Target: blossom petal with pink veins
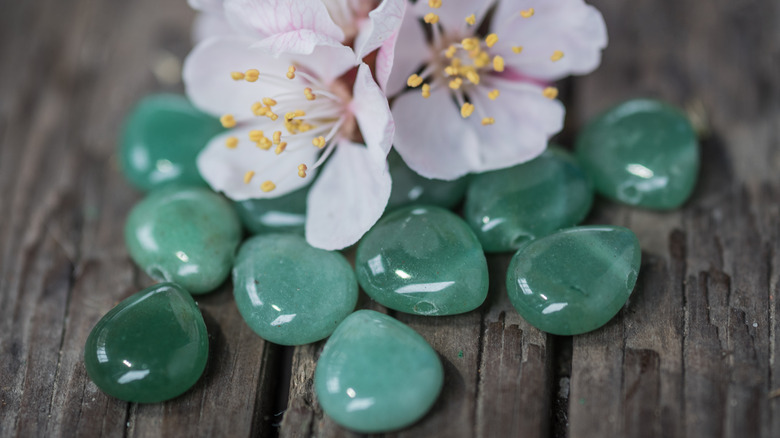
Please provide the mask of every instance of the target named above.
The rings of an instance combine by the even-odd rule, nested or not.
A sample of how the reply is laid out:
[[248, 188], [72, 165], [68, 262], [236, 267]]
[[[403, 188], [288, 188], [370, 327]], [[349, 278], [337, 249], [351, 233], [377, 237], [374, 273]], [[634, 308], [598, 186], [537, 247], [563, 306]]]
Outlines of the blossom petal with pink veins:
[[390, 195], [392, 182], [385, 162], [379, 167], [365, 146], [343, 140], [336, 148], [334, 153], [309, 192], [307, 204], [307, 218], [305, 227], [306, 239], [313, 246], [329, 250], [338, 250], [356, 243], [376, 222], [382, 215]]
[[[254, 118], [250, 106], [264, 97], [272, 97], [289, 87], [294, 90], [298, 89], [295, 84], [284, 78], [291, 61], [287, 59], [275, 57], [265, 49], [254, 49], [250, 47], [256, 40], [245, 37], [226, 37], [206, 40], [196, 46], [184, 61], [183, 78], [187, 95], [196, 107], [214, 115], [232, 114], [238, 121]], [[256, 69], [280, 77], [279, 81], [260, 80], [250, 83], [242, 80], [236, 81], [231, 78], [231, 72], [244, 72], [249, 69]]]
[[[499, 2], [496, 12], [492, 29], [500, 38], [493, 50], [503, 56], [507, 67], [515, 69], [526, 75], [546, 80], [554, 80], [573, 74], [586, 74], [596, 69], [601, 59], [601, 51], [607, 46], [607, 31], [602, 15], [597, 9], [581, 0], [546, 0], [542, 2], [531, 0], [504, 1]], [[522, 18], [518, 12], [531, 7], [535, 8], [535, 14], [529, 18]], [[553, 62], [550, 57], [557, 51], [563, 52], [563, 57]], [[512, 53], [511, 46], [523, 46], [523, 51], [518, 54]]]
[[[231, 199], [238, 201], [255, 198], [271, 198], [284, 195], [309, 184], [315, 176], [315, 172], [311, 170], [306, 178], [302, 178], [297, 175], [297, 166], [303, 163], [310, 167], [316, 161], [319, 151], [310, 144], [293, 144], [292, 140], [285, 151], [277, 156], [272, 149], [267, 151], [259, 148], [248, 139], [250, 129], [262, 129], [262, 126], [250, 126], [231, 130], [214, 137], [197, 157], [198, 170], [206, 182], [217, 192], [222, 192]], [[226, 140], [232, 135], [239, 139], [238, 147], [232, 149], [225, 146]], [[272, 181], [276, 187], [271, 192], [265, 192], [260, 188], [263, 181]], [[243, 181], [247, 171], [254, 171], [255, 175], [248, 184]]]
[[193, 23], [192, 30], [192, 38], [194, 43], [198, 43], [209, 38], [217, 37], [232, 36], [238, 35], [237, 31], [229, 23], [222, 14], [219, 14], [203, 12], [204, 13], [198, 13]]
[[404, 16], [400, 27], [397, 33], [393, 58], [389, 63], [384, 57], [389, 54], [380, 52], [377, 58], [377, 73], [380, 85], [382, 87], [382, 76], [387, 76], [386, 83], [383, 87], [388, 96], [394, 96], [405, 89], [408, 76], [433, 58], [432, 50], [426, 39], [422, 26], [412, 7], [408, 7]]
[[405, 5], [405, 0], [382, 0], [380, 4], [368, 14], [368, 20], [362, 26], [355, 40], [354, 47], [358, 62], [371, 52], [379, 48], [398, 31], [404, 15]]
[[386, 97], [374, 80], [369, 67], [364, 63], [359, 66], [353, 90], [353, 99], [350, 108], [356, 119], [369, 153], [377, 163], [384, 163], [392, 145], [395, 129], [392, 115]]
[[444, 29], [449, 33], [459, 33], [467, 28], [466, 18], [474, 13], [476, 20], [476, 25], [479, 25], [487, 12], [496, 0], [443, 0], [440, 8], [435, 9], [428, 7], [428, 0], [419, 0], [414, 7], [416, 14], [419, 18], [424, 17], [427, 13], [432, 12], [439, 16], [439, 22]]
[[228, 19], [236, 28], [258, 39], [271, 38], [264, 42], [265, 47], [272, 49], [276, 53], [290, 53], [309, 54], [319, 44], [333, 44], [342, 42], [345, 36], [341, 28], [333, 22], [322, 0], [225, 0], [225, 12]]
[[194, 9], [210, 13], [221, 15], [223, 14], [223, 0], [187, 0], [188, 4]]

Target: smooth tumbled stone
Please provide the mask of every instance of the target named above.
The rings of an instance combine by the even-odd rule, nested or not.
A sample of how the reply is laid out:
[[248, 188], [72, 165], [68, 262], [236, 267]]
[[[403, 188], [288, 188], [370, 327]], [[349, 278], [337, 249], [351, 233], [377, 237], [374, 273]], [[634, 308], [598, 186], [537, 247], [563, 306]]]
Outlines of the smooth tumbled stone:
[[201, 376], [206, 366], [208, 355], [208, 334], [201, 314], [190, 293], [173, 283], [161, 283], [143, 290], [124, 300], [103, 316], [90, 333], [85, 346], [84, 358], [87, 373], [92, 380], [103, 392], [122, 400], [141, 403], [154, 403], [174, 398], [191, 388]]
[[524, 242], [579, 223], [586, 217], [592, 205], [594, 194], [591, 181], [569, 153], [557, 148], [550, 148], [534, 160], [517, 166], [474, 176], [468, 188], [464, 210], [465, 219], [475, 232], [486, 252], [514, 251]]
[[257, 199], [251, 199], [235, 203], [235, 207], [243, 224], [252, 234], [269, 233], [292, 233], [304, 235], [306, 212], [306, 202], [310, 186], [308, 186], [277, 198]]
[[272, 234], [252, 237], [243, 244], [238, 254], [233, 272], [234, 294], [237, 307], [247, 324], [264, 339], [281, 345], [302, 345], [320, 340], [331, 334], [342, 320], [354, 310], [358, 297], [357, 281], [350, 265], [340, 253], [315, 248], [308, 245], [302, 236], [288, 234]]
[[632, 231], [625, 228], [613, 226], [585, 226], [567, 229], [527, 243], [521, 247], [511, 260], [507, 274], [507, 288], [510, 300], [519, 313], [527, 322], [543, 331], [558, 335], [574, 335], [594, 330], [602, 326], [615, 316], [626, 302], [634, 287], [640, 266], [641, 252], [638, 240]]
[[356, 270], [359, 283], [370, 297], [385, 306], [403, 312], [424, 315], [449, 315], [467, 312], [480, 306], [487, 296], [488, 284], [488, 271], [484, 253], [477, 238], [467, 224], [456, 215], [439, 207], [427, 206], [413, 206], [397, 210], [384, 217], [359, 242], [356, 259]]
[[579, 135], [576, 142], [576, 154], [580, 162], [593, 179], [597, 192], [607, 197], [627, 204], [654, 209], [670, 209], [678, 207], [686, 201], [694, 189], [699, 169], [699, 150], [695, 132], [685, 115], [675, 108], [659, 101], [641, 99], [628, 101], [609, 110], [589, 123]]
[[395, 430], [412, 424], [425, 415], [437, 399], [443, 384], [443, 370], [441, 362], [435, 350], [415, 331], [389, 316], [370, 310], [360, 310], [347, 317], [328, 340], [318, 360], [314, 378], [315, 391], [320, 404], [327, 415], [346, 428], [365, 433], [371, 433]]
[[193, 294], [207, 293], [218, 287], [229, 275], [242, 233], [241, 224], [230, 203], [207, 188], [171, 186], [152, 192], [132, 209], [125, 227], [125, 240], [132, 259], [153, 278], [177, 283]]
[[149, 190], [171, 182], [192, 185], [206, 185], [200, 176], [196, 166], [196, 157], [213, 136], [224, 130], [217, 119], [198, 110], [184, 97], [170, 94], [162, 94], [150, 96], [140, 101], [126, 118], [121, 136], [119, 157], [121, 169], [129, 182], [141, 190]]
[[419, 175], [407, 166], [396, 152], [392, 150], [388, 156], [389, 169], [393, 183], [391, 193], [386, 210], [391, 211], [407, 205], [416, 204], [434, 205], [446, 208], [453, 208], [462, 200], [468, 184], [468, 179], [464, 177], [453, 181], [429, 179]]

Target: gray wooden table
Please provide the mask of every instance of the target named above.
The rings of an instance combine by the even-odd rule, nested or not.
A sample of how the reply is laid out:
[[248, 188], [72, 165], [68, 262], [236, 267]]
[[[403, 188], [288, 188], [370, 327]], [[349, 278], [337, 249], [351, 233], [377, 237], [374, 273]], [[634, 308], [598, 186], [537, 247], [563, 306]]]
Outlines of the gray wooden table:
[[[778, 325], [780, 267], [780, 6], [777, 1], [593, 0], [605, 15], [611, 38], [601, 68], [593, 75], [564, 82], [562, 89], [568, 112], [566, 130], [558, 139], [567, 146], [585, 121], [610, 105], [635, 96], [659, 97], [685, 108], [708, 133], [702, 142], [702, 175], [692, 200], [681, 210], [665, 213], [642, 211], [599, 200], [588, 222], [628, 226], [638, 234], [643, 247], [642, 271], [629, 304], [604, 328], [575, 338], [545, 335], [526, 324], [509, 305], [502, 284], [509, 256], [491, 256], [491, 297], [478, 311], [458, 316], [434, 318], [394, 315], [421, 333], [439, 352], [445, 366], [445, 390], [430, 414], [416, 425], [391, 436], [407, 437], [664, 436], [780, 437], [780, 374]], [[128, 211], [141, 195], [125, 184], [116, 166], [116, 137], [123, 116], [135, 101], [150, 92], [181, 91], [177, 69], [190, 47], [191, 13], [184, 0], [42, 0], [22, 1], [0, 0], [0, 435], [5, 436], [350, 436], [322, 414], [312, 392], [312, 375], [321, 344], [288, 349], [264, 343], [239, 318], [229, 287], [198, 300], [210, 331], [212, 355], [204, 376], [194, 389], [174, 401], [151, 405], [128, 404], [105, 396], [87, 378], [81, 357], [85, 338], [96, 321], [116, 303], [153, 281], [133, 267], [124, 246], [121, 230]]]

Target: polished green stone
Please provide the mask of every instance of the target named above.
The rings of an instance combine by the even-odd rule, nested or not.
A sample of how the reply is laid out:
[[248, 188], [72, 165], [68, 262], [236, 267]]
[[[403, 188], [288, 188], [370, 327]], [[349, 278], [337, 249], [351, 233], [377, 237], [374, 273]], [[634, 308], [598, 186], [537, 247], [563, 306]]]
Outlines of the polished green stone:
[[569, 153], [559, 148], [550, 148], [534, 160], [517, 166], [474, 176], [468, 188], [464, 210], [464, 217], [479, 239], [485, 252], [498, 252], [515, 250], [524, 242], [577, 224], [585, 218], [591, 207], [594, 195], [592, 185], [586, 174]]
[[252, 234], [271, 233], [293, 233], [304, 236], [306, 213], [307, 197], [310, 186], [303, 188], [277, 198], [251, 199], [235, 203], [235, 207], [243, 224]]
[[700, 159], [696, 135], [685, 115], [675, 108], [659, 101], [639, 99], [625, 102], [609, 110], [589, 123], [579, 135], [576, 142], [576, 154], [582, 165], [592, 178], [597, 192], [609, 198], [628, 204], [653, 209], [673, 209], [684, 203], [692, 193], [697, 179]]
[[379, 221], [359, 242], [356, 259], [356, 270], [359, 283], [369, 296], [384, 306], [403, 312], [424, 315], [449, 315], [467, 312], [480, 306], [487, 296], [488, 284], [488, 273], [486, 260], [478, 239], [464, 221], [454, 214], [439, 207], [427, 206], [410, 206], [392, 212]]
[[149, 190], [172, 182], [193, 185], [206, 185], [200, 176], [196, 166], [196, 157], [213, 136], [224, 130], [217, 119], [198, 110], [183, 96], [168, 94], [148, 96], [140, 101], [127, 117], [121, 134], [119, 159], [121, 168], [128, 181], [141, 190]]
[[350, 265], [340, 253], [315, 248], [308, 245], [303, 237], [290, 234], [269, 234], [252, 237], [241, 246], [233, 271], [234, 294], [236, 305], [247, 324], [264, 339], [281, 345], [302, 345], [320, 340], [330, 335], [340, 322], [354, 310], [358, 297], [357, 281]]
[[397, 153], [392, 149], [388, 156], [388, 163], [393, 185], [386, 211], [391, 211], [404, 206], [415, 204], [433, 205], [448, 208], [454, 207], [462, 200], [468, 184], [468, 178], [464, 177], [453, 181], [449, 181], [430, 179], [421, 176], [408, 167]]
[[125, 228], [125, 239], [130, 255], [137, 264], [153, 278], [178, 283], [193, 294], [207, 293], [218, 287], [228, 276], [232, 267], [235, 252], [240, 242], [242, 231], [239, 220], [230, 203], [220, 196], [206, 188], [196, 187], [168, 186], [152, 192], [131, 210]]
[[124, 300], [103, 316], [90, 333], [85, 346], [84, 356], [86, 371], [92, 381], [104, 392], [116, 398], [130, 402], [149, 403], [159, 402], [176, 397], [191, 388], [201, 376], [206, 366], [208, 354], [208, 336], [205, 324], [197, 305], [187, 291], [174, 283], [160, 283], [135, 294]]
[[327, 342], [319, 358], [314, 377], [314, 388], [319, 402], [326, 414], [339, 424], [349, 429], [365, 433], [385, 432], [402, 428], [412, 424], [425, 415], [437, 399], [443, 384], [443, 368], [436, 351], [415, 331], [389, 316], [370, 310], [360, 310], [347, 317], [339, 326]]
[[524, 244], [512, 258], [508, 269], [506, 283], [510, 300], [521, 316], [532, 325], [546, 332], [558, 335], [574, 335], [594, 330], [606, 324], [625, 304], [634, 287], [640, 266], [641, 253], [639, 243], [633, 232], [625, 228], [613, 226], [584, 226], [566, 229]]

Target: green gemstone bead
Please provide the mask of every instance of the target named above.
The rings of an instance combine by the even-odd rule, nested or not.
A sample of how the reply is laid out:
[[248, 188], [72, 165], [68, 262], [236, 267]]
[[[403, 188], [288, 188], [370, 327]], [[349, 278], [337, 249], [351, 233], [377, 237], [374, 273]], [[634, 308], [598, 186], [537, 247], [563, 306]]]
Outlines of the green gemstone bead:
[[130, 213], [125, 228], [125, 241], [132, 259], [153, 278], [177, 283], [193, 294], [207, 293], [218, 287], [229, 275], [242, 234], [240, 222], [230, 203], [220, 196], [206, 188], [192, 187], [168, 186], [153, 192], [135, 206]]
[[235, 203], [235, 207], [243, 224], [252, 234], [271, 233], [292, 233], [304, 236], [306, 213], [307, 197], [310, 186], [303, 188], [277, 198], [257, 199], [252, 199]]
[[314, 377], [314, 387], [319, 402], [326, 414], [339, 424], [349, 429], [365, 433], [385, 432], [402, 428], [412, 424], [425, 415], [437, 398], [443, 384], [443, 368], [437, 353], [422, 337], [409, 327], [386, 315], [370, 310], [360, 310], [347, 317], [339, 326], [327, 342], [319, 358]]
[[464, 177], [453, 181], [449, 181], [430, 179], [421, 176], [408, 167], [397, 153], [392, 150], [388, 155], [388, 164], [393, 184], [391, 193], [386, 210], [391, 211], [407, 205], [416, 204], [434, 205], [446, 208], [453, 208], [462, 200], [468, 184], [468, 178]]
[[172, 283], [160, 283], [137, 293], [124, 300], [102, 317], [90, 333], [85, 346], [84, 358], [87, 374], [102, 391], [116, 398], [130, 402], [153, 403], [171, 399], [185, 392], [195, 384], [204, 371], [208, 356], [208, 336], [205, 324], [197, 305], [187, 291]]
[[626, 302], [634, 287], [640, 266], [641, 254], [639, 243], [633, 232], [625, 228], [612, 226], [585, 226], [567, 229], [529, 242], [522, 246], [511, 260], [508, 270], [506, 284], [510, 300], [519, 313], [527, 322], [543, 331], [558, 335], [574, 335], [594, 330], [602, 326], [615, 316]]
[[695, 132], [685, 115], [675, 108], [664, 103], [652, 100], [631, 100], [612, 108], [588, 124], [578, 137], [576, 144], [576, 155], [585, 169], [594, 180], [596, 191], [606, 197], [628, 204], [653, 209], [672, 209], [678, 207], [686, 201], [694, 189], [700, 164], [698, 144]]
[[403, 312], [424, 315], [449, 315], [467, 312], [480, 306], [487, 296], [488, 284], [488, 271], [484, 253], [477, 238], [465, 222], [449, 211], [434, 206], [412, 206], [397, 210], [385, 216], [359, 242], [356, 259], [356, 268], [358, 280], [365, 292], [382, 305]]
[[465, 219], [477, 235], [485, 252], [497, 252], [515, 250], [526, 241], [578, 224], [586, 217], [592, 205], [594, 193], [590, 180], [570, 154], [558, 148], [550, 148], [534, 160], [517, 166], [474, 176], [468, 188], [464, 210]]
[[302, 236], [288, 234], [271, 234], [252, 237], [243, 244], [238, 254], [233, 272], [234, 294], [237, 307], [247, 324], [264, 339], [281, 345], [302, 345], [320, 340], [331, 334], [342, 320], [354, 310], [358, 297], [357, 281], [350, 265], [340, 253], [315, 248], [308, 245]]
[[192, 185], [207, 185], [200, 176], [196, 164], [196, 157], [212, 137], [224, 130], [217, 119], [198, 110], [183, 96], [163, 94], [150, 96], [139, 102], [126, 119], [121, 135], [119, 159], [121, 168], [128, 181], [139, 189], [146, 191], [171, 182]]

